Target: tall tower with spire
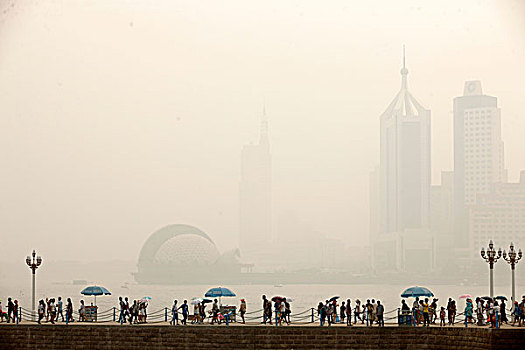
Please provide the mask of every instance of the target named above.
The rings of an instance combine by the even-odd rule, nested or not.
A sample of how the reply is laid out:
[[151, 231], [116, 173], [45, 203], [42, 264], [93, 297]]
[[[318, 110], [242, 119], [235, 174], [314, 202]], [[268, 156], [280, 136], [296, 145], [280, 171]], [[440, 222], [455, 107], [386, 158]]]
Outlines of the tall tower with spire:
[[401, 71], [401, 88], [380, 118], [380, 163], [378, 180], [379, 190], [378, 221], [375, 235], [378, 239], [376, 243], [385, 249], [377, 249], [374, 253], [374, 261], [381, 260], [384, 266], [404, 268], [405, 262], [411, 253], [406, 251], [403, 236], [411, 232], [423, 232], [429, 228], [430, 189], [430, 110], [424, 108], [409, 92], [407, 79], [408, 71], [406, 67], [405, 56], [403, 47], [403, 65]]
[[272, 241], [271, 188], [271, 158], [268, 131], [268, 123], [265, 104], [263, 110], [261, 119], [260, 136], [258, 144], [245, 145], [242, 150], [241, 159], [239, 235], [240, 250], [242, 257], [253, 261], [258, 261], [257, 257], [267, 252], [270, 247]]

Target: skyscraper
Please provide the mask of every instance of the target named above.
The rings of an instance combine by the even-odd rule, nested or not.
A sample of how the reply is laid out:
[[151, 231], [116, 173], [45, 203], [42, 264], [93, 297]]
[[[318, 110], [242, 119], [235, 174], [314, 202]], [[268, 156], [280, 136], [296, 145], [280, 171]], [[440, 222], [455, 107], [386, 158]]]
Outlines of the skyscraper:
[[483, 95], [480, 81], [466, 81], [464, 88], [464, 95], [454, 99], [454, 209], [455, 216], [454, 225], [456, 236], [456, 243], [459, 248], [467, 248], [469, 244], [469, 227], [468, 206], [475, 204], [479, 194], [488, 193], [493, 183], [506, 182], [506, 173], [504, 169], [504, 148], [501, 136], [501, 121], [500, 110], [497, 106], [497, 97]]
[[[428, 250], [433, 250], [433, 243], [427, 239], [430, 235], [429, 229], [430, 161], [430, 111], [421, 106], [408, 90], [407, 85], [408, 70], [403, 55], [403, 66], [401, 70], [402, 81], [400, 90], [380, 118], [380, 161], [379, 184], [379, 224], [377, 237], [374, 247], [374, 261], [376, 267], [395, 268], [405, 268], [412, 261], [424, 255], [432, 257]], [[419, 266], [425, 265], [425, 256]], [[420, 242], [417, 247], [411, 244]], [[424, 242], [419, 239], [425, 236]]]
[[241, 256], [251, 258], [258, 253], [266, 251], [270, 246], [272, 240], [271, 195], [271, 158], [268, 134], [268, 122], [266, 116], [265, 107], [262, 115], [260, 137], [258, 144], [244, 146], [242, 151], [241, 158], [240, 201], [240, 244]]

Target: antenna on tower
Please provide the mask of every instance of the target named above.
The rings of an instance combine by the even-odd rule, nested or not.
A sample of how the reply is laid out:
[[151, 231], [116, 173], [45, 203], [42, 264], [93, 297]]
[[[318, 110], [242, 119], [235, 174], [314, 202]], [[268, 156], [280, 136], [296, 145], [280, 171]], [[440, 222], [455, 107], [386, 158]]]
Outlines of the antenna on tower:
[[266, 108], [265, 99], [263, 99], [263, 107], [261, 121], [261, 123], [260, 144], [268, 144], [268, 120], [266, 114]]
[[406, 68], [405, 61], [405, 46], [403, 43], [403, 68]]

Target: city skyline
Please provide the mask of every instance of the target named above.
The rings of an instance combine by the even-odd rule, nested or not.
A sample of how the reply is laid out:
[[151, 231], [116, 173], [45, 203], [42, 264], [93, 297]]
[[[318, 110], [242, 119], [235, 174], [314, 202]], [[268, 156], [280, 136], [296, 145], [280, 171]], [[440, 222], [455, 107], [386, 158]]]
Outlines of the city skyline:
[[[272, 121], [273, 217], [295, 216], [301, 227], [333, 237], [351, 246], [362, 246], [368, 230], [368, 173], [379, 163], [379, 116], [399, 84], [399, 56], [404, 43], [411, 72], [410, 87], [425, 107], [432, 110], [432, 185], [438, 184], [441, 170], [453, 170], [453, 97], [460, 96], [465, 81], [480, 79], [487, 94], [498, 97], [503, 116], [502, 127], [509, 181], [516, 182], [520, 170], [525, 168], [520, 146], [525, 123], [522, 115], [521, 84], [525, 77], [521, 36], [523, 25], [513, 2], [426, 4], [420, 7], [410, 2], [378, 8], [371, 5], [337, 2], [320, 7], [313, 3], [255, 6], [253, 12], [237, 1], [197, 9], [189, 2], [154, 6], [140, 1], [117, 12], [110, 2], [93, 1], [85, 12], [73, 3], [62, 8], [51, 0], [44, 5], [21, 1], [0, 16], [0, 26], [5, 39], [0, 45], [0, 103], [2, 110], [3, 209], [0, 215], [2, 238], [11, 240], [0, 248], [2, 259], [16, 259], [35, 247], [49, 259], [81, 260], [115, 258], [136, 260], [141, 246], [151, 232], [170, 223], [194, 224], [209, 233], [222, 251], [231, 247], [238, 237], [239, 160], [242, 146], [257, 140], [261, 101], [264, 97]], [[105, 240], [90, 257], [80, 256], [71, 248]], [[123, 247], [125, 253], [115, 252], [115, 247]]]

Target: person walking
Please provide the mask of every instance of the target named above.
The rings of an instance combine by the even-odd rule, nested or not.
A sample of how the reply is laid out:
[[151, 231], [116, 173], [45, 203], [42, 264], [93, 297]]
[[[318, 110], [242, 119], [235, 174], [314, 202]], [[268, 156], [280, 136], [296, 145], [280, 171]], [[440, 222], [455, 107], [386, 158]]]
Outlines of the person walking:
[[284, 297], [285, 310], [286, 308], [285, 315], [288, 325], [289, 324], [291, 323], [291, 306], [289, 301], [285, 298]]
[[174, 300], [171, 311], [172, 311], [172, 319], [170, 323], [171, 324], [175, 326], [176, 324], [177, 326], [179, 322], [178, 319], [178, 304], [177, 306], [178, 301], [176, 300]]
[[8, 301], [7, 308], [8, 309], [7, 316], [7, 323], [10, 323], [11, 319], [12, 320], [14, 324], [15, 320], [14, 322], [14, 304], [12, 301], [11, 297], [8, 297]]
[[58, 323], [58, 317], [60, 314], [61, 320], [61, 322], [64, 322], [63, 307], [63, 302], [61, 297], [59, 295], [57, 303], [57, 314], [56, 319]]
[[465, 323], [465, 327], [468, 327], [468, 323], [471, 319], [473, 314], [473, 309], [472, 305], [468, 299], [467, 298], [466, 304], [465, 311], [464, 309]]
[[73, 311], [73, 305], [71, 299], [72, 298], [67, 298], [66, 313], [66, 321], [69, 322], [74, 322]]
[[430, 305], [430, 322], [434, 324], [436, 323], [438, 317], [437, 316], [438, 305], [437, 304], [438, 299], [434, 298], [431, 304]]
[[384, 306], [379, 302], [381, 301], [377, 300], [376, 314], [377, 320], [379, 327], [384, 327]]
[[49, 311], [50, 320], [52, 324], [55, 324], [54, 320], [56, 315], [55, 300], [56, 299], [52, 298], [49, 300], [48, 313]]
[[362, 321], [361, 314], [361, 303], [359, 299], [356, 300], [356, 305], [354, 309], [354, 324], [357, 324], [358, 319], [361, 323], [363, 323]]
[[85, 311], [85, 305], [83, 300], [80, 300], [80, 304], [79, 315], [79, 322], [83, 322], [87, 321]]
[[265, 294], [262, 296], [263, 302], [263, 322], [261, 323], [266, 324], [268, 318], [270, 321], [270, 325], [271, 323], [271, 311], [270, 313], [270, 317], [268, 314], [268, 304], [269, 302]]
[[181, 323], [184, 325], [188, 324], [187, 323], [188, 314], [189, 312], [188, 307], [187, 300], [184, 300], [182, 307], [181, 305], [182, 318], [183, 316]]
[[367, 322], [367, 327], [372, 325], [372, 304], [370, 303], [370, 299], [367, 299], [366, 305], [366, 316], [364, 314], [363, 317], [366, 317]]
[[45, 316], [45, 307], [44, 300], [41, 299], [39, 302], [38, 309], [38, 324], [41, 324], [41, 322]]
[[121, 324], [125, 323], [125, 319], [126, 305], [122, 297], [120, 295], [119, 297], [119, 303], [118, 301], [120, 311], [119, 316], [118, 322]]
[[319, 302], [317, 310], [318, 312], [320, 322], [320, 326], [323, 326], [327, 315], [326, 308], [322, 302]]
[[218, 315], [220, 310], [218, 304], [218, 300], [216, 299], [215, 298], [212, 307], [212, 317], [211, 324], [214, 324], [215, 322], [220, 323], [219, 318], [218, 320]]
[[245, 315], [247, 308], [246, 302], [245, 299], [241, 299], [240, 302], [241, 302], [240, 305], [239, 310], [243, 325], [244, 323], [245, 325]]

